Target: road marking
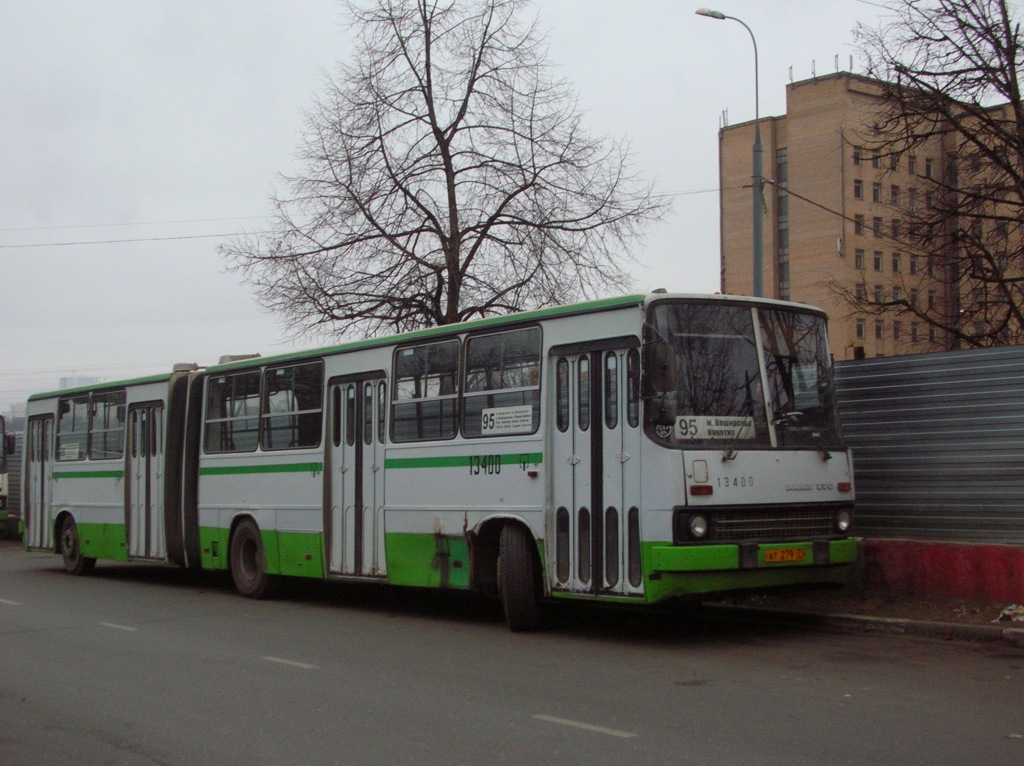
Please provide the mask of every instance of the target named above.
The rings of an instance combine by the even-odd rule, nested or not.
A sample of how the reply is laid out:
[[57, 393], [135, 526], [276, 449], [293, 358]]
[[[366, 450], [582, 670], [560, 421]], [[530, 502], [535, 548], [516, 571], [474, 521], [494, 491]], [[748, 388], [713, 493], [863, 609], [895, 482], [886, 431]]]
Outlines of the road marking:
[[318, 666], [301, 662], [270, 656], [265, 656], [261, 658], [265, 661], [281, 664], [308, 670], [318, 669]]
[[20, 606], [22, 603], [5, 599], [0, 599], [0, 604], [15, 606]]
[[622, 738], [632, 738], [637, 736], [635, 733], [602, 727], [577, 721], [541, 714], [535, 714], [533, 718], [544, 721], [617, 737]]
[[103, 622], [101, 625], [102, 626], [110, 628], [130, 632], [137, 632], [139, 628], [123, 625]]

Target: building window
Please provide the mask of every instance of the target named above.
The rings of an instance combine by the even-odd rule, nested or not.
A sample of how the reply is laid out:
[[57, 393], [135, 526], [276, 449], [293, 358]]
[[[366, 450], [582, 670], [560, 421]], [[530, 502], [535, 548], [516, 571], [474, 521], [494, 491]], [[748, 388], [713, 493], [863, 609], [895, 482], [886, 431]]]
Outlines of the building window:
[[918, 256], [915, 255], [911, 255], [909, 261], [909, 272], [911, 275], [915, 275], [919, 272], [918, 261]]
[[917, 207], [917, 196], [916, 189], [908, 189], [907, 199], [908, 205], [908, 210], [911, 212], [915, 212]]
[[900, 273], [901, 269], [901, 254], [895, 251], [892, 255], [892, 269], [893, 273]]
[[863, 199], [863, 183], [861, 179], [853, 179], [853, 195], [855, 199]]
[[856, 338], [863, 341], [866, 337], [866, 320], [862, 319], [856, 319]]
[[872, 184], [872, 201], [876, 203], [882, 203], [882, 186], [880, 182], [876, 182]]
[[861, 165], [862, 157], [862, 151], [858, 146], [853, 149], [853, 165], [857, 166]]
[[910, 291], [910, 298], [909, 303], [912, 308], [916, 308], [918, 301], [918, 289], [913, 287]]
[[901, 302], [902, 298], [902, 293], [900, 287], [896, 286], [892, 286], [892, 302], [897, 303]]
[[895, 207], [899, 205], [900, 187], [897, 185], [891, 185], [890, 190], [890, 204]]
[[893, 326], [892, 330], [893, 340], [898, 341], [902, 339], [902, 322], [898, 320], [893, 322]]
[[788, 153], [787, 148], [783, 147], [778, 149], [776, 153], [776, 181], [781, 184], [788, 182]]
[[860, 214], [856, 214], [854, 218], [854, 233], [857, 235], [862, 235], [864, 232], [864, 216]]
[[901, 235], [901, 224], [900, 220], [896, 219], [892, 219], [891, 224], [891, 238], [895, 240], [899, 240]]
[[916, 173], [916, 155], [908, 155], [908, 173], [912, 174]]
[[934, 343], [936, 340], [936, 330], [934, 326], [929, 326], [928, 331], [928, 338], [930, 342]]
[[932, 158], [925, 158], [925, 177], [930, 179], [933, 178], [934, 164]]
[[890, 157], [890, 170], [895, 171], [899, 169], [899, 153], [893, 153]]
[[862, 249], [855, 249], [855, 268], [862, 270], [865, 269], [865, 251]]
[[919, 340], [919, 322], [911, 322], [911, 341], [916, 342]]
[[927, 302], [927, 308], [930, 310], [935, 308], [937, 301], [937, 292], [935, 289], [931, 289], [928, 291]]
[[879, 285], [875, 285], [873, 290], [874, 296], [874, 301], [877, 305], [883, 303], [883, 288]]
[[873, 233], [876, 238], [882, 236], [882, 217], [873, 217]]
[[872, 154], [872, 167], [878, 169], [881, 167], [881, 152], [878, 150], [874, 150]]
[[875, 320], [875, 340], [884, 340], [884, 325], [883, 320]]
[[873, 267], [875, 272], [881, 272], [883, 269], [882, 262], [883, 264], [883, 255], [882, 251], [874, 251], [873, 256]]
[[855, 286], [855, 298], [858, 303], [863, 303], [865, 300], [865, 285], [859, 281]]

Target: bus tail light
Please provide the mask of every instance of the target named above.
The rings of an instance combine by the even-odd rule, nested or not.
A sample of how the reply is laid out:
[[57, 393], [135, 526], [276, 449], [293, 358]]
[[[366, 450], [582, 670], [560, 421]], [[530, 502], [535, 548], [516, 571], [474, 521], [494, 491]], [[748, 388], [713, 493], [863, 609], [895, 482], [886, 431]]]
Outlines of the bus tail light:
[[852, 491], [852, 482], [839, 482], [837, 485], [838, 492], [847, 493]]
[[694, 496], [709, 496], [713, 494], [713, 488], [711, 485], [703, 484], [690, 485], [690, 494]]

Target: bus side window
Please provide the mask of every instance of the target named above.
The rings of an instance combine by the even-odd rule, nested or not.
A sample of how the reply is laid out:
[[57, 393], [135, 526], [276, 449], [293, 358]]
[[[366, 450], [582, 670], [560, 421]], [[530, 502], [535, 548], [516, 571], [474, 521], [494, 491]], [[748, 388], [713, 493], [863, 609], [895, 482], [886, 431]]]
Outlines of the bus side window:
[[618, 357], [614, 351], [608, 351], [605, 356], [604, 395], [604, 417], [606, 429], [615, 429], [618, 424], [619, 407], [618, 396]]
[[89, 409], [90, 405], [88, 394], [79, 396], [64, 398], [59, 401], [59, 417], [57, 425], [57, 449], [56, 456], [58, 461], [78, 461], [86, 459], [88, 448]]
[[206, 453], [253, 452], [257, 448], [259, 425], [259, 414], [260, 372], [256, 370], [211, 377], [206, 381], [206, 399], [204, 448]]
[[577, 416], [579, 429], [584, 432], [590, 428], [590, 417], [591, 401], [589, 367], [589, 358], [585, 356], [579, 356], [577, 366], [577, 397], [578, 409]]
[[391, 441], [402, 442], [455, 438], [457, 430], [457, 418], [460, 342], [458, 338], [397, 349], [394, 359], [394, 383], [391, 413]]
[[570, 424], [570, 402], [569, 395], [570, 377], [568, 360], [564, 357], [560, 357], [557, 362], [556, 385], [557, 428], [561, 432], [567, 431]]
[[264, 450], [307, 448], [318, 447], [321, 441], [323, 386], [323, 367], [320, 362], [266, 369], [265, 373], [264, 394], [261, 407], [262, 426], [261, 445]]
[[635, 428], [639, 426], [640, 418], [640, 352], [636, 349], [629, 349], [626, 362], [627, 370], [627, 419], [630, 427]]
[[464, 437], [501, 436], [535, 433], [540, 425], [541, 331], [535, 327], [507, 332], [473, 336], [467, 341], [463, 406], [462, 433]]

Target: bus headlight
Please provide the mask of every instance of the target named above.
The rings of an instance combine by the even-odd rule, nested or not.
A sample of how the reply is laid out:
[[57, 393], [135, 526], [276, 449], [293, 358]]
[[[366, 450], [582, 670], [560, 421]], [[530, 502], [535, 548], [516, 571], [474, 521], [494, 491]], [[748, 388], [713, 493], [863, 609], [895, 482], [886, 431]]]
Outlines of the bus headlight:
[[695, 514], [690, 517], [688, 526], [690, 535], [693, 539], [702, 539], [707, 535], [708, 529], [708, 523], [706, 517], [700, 514]]
[[848, 510], [840, 510], [835, 515], [835, 526], [838, 531], [844, 533], [850, 530], [852, 522], [852, 513]]

